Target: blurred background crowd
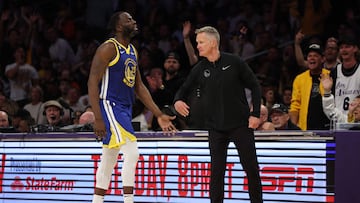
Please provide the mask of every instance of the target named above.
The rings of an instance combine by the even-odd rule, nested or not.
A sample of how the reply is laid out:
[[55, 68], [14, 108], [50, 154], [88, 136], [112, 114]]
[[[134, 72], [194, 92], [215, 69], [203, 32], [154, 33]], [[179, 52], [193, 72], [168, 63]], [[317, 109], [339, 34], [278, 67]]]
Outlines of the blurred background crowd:
[[[250, 65], [262, 85], [264, 107], [271, 113], [273, 104], [280, 103], [290, 107], [293, 80], [306, 69], [297, 57], [295, 49], [296, 43], [302, 50], [315, 41], [325, 47], [329, 37], [336, 41], [346, 35], [358, 39], [360, 35], [360, 2], [356, 0], [341, 1], [337, 0], [104, 0], [1, 0], [0, 8], [0, 109], [6, 112], [15, 130], [21, 132], [30, 132], [32, 126], [49, 124], [52, 115], [48, 106], [58, 107], [58, 114], [61, 118], [61, 126], [80, 124], [80, 116], [85, 112], [91, 111], [87, 96], [87, 81], [92, 59], [97, 47], [108, 38], [107, 24], [110, 17], [115, 11], [121, 10], [129, 12], [137, 22], [140, 32], [132, 42], [138, 50], [138, 64], [145, 82], [159, 107], [169, 110], [174, 94], [194, 64], [184, 42], [184, 38], [189, 39], [196, 51], [196, 47], [194, 30], [205, 25], [211, 25], [217, 28], [221, 36], [221, 50], [237, 54]], [[157, 125], [143, 106], [137, 101], [134, 106], [134, 121], [139, 121], [141, 130], [157, 130]], [[189, 31], [184, 31], [184, 22], [191, 22]], [[185, 129], [188, 124], [179, 122], [178, 126]], [[338, 47], [335, 47], [335, 59], [338, 51]], [[241, 32], [241, 28], [246, 28], [246, 32]], [[195, 96], [201, 93], [194, 91]]]

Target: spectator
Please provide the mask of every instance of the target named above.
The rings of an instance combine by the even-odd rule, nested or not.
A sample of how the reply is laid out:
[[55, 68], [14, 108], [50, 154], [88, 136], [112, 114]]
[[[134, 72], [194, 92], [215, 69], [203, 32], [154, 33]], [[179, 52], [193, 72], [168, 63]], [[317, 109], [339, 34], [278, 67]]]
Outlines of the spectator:
[[[14, 62], [15, 61], [14, 54], [17, 47], [21, 45], [22, 42], [20, 38], [20, 34], [18, 29], [14, 28], [13, 28], [9, 30], [4, 30], [3, 32], [7, 33], [7, 35], [0, 39], [0, 61], [1, 73], [5, 72], [4, 71], [5, 66]], [[8, 20], [10, 11], [5, 11], [1, 13], [1, 18], [0, 27], [3, 26], [4, 28], [5, 24], [5, 20], [6, 22]]]
[[[32, 118], [30, 114], [27, 110], [20, 108], [22, 109], [20, 109], [15, 113], [16, 114], [12, 116], [12, 125], [16, 130], [19, 126], [20, 120], [24, 120], [27, 119], [31, 120]], [[32, 122], [33, 124], [32, 125], [35, 123], [33, 122]]]
[[61, 65], [62, 64], [66, 64], [71, 65], [75, 63], [75, 54], [73, 50], [68, 41], [60, 37], [58, 31], [55, 27], [51, 27], [50, 29], [49, 27], [46, 33], [46, 37], [50, 44], [49, 50], [50, 57], [53, 63], [53, 66], [57, 71]]
[[267, 108], [268, 110], [268, 113], [271, 109], [273, 105], [274, 104], [278, 101], [275, 89], [275, 87], [271, 86], [267, 87], [263, 87], [263, 89], [265, 89], [263, 94], [264, 94], [263, 96], [264, 100], [264, 104]]
[[76, 125], [80, 124], [80, 118], [83, 112], [83, 111], [76, 110], [75, 112], [74, 110], [71, 121], [71, 125]]
[[343, 114], [347, 114], [349, 109], [349, 102], [353, 100], [360, 92], [360, 65], [358, 57], [359, 48], [358, 41], [353, 36], [350, 36], [339, 39], [339, 56], [342, 62], [335, 69], [331, 71], [331, 76], [334, 84], [332, 88], [332, 92], [335, 97], [335, 106], [342, 110]]
[[255, 54], [255, 46], [251, 40], [251, 35], [248, 31], [248, 26], [246, 22], [242, 20], [237, 23], [239, 28], [239, 34], [237, 31], [236, 33], [233, 37], [230, 45], [234, 47], [231, 48], [233, 49], [233, 53], [238, 54], [242, 59], [246, 60]]
[[24, 109], [19, 109], [17, 113], [12, 117], [12, 125], [16, 130], [18, 132], [26, 133], [30, 132], [31, 126], [33, 126], [35, 123], [34, 119], [31, 116], [30, 112]]
[[79, 119], [79, 124], [93, 124], [95, 120], [95, 117], [93, 112], [91, 111], [86, 111], [82, 113]]
[[5, 111], [0, 110], [0, 128], [7, 128], [11, 126], [10, 118], [7, 112]]
[[[324, 55], [325, 60], [323, 63], [323, 67], [329, 70], [335, 69], [336, 67], [340, 62], [338, 59], [339, 52], [338, 43], [337, 45], [338, 41], [337, 39], [333, 37], [329, 37], [326, 42], [325, 44], [325, 48]], [[304, 71], [307, 67], [307, 62], [304, 58], [301, 46], [301, 44], [304, 38], [304, 34], [300, 31], [296, 34], [294, 45], [296, 60], [299, 66], [303, 68]]]
[[288, 108], [286, 105], [276, 103], [278, 104], [274, 104], [270, 112], [270, 115], [271, 121], [274, 126], [276, 130], [301, 130], [298, 126], [291, 122], [290, 117], [288, 113]]
[[66, 101], [67, 100], [67, 96], [69, 91], [71, 88], [71, 81], [67, 79], [61, 79], [59, 82], [59, 86], [58, 88], [60, 92], [60, 94], [61, 94], [59, 98], [56, 99], [58, 100], [62, 100]]
[[329, 37], [326, 42], [325, 47], [324, 55], [325, 57], [324, 67], [329, 70], [335, 69], [338, 64], [340, 64], [340, 61], [338, 57], [339, 56], [339, 52], [338, 41], [337, 39], [333, 37]]
[[291, 102], [292, 92], [292, 88], [290, 87], [285, 87], [282, 92], [282, 96], [281, 94], [282, 99], [282, 103], [289, 108], [290, 108]]
[[11, 116], [15, 115], [19, 108], [18, 104], [14, 101], [5, 96], [5, 95], [1, 90], [0, 93], [0, 110], [5, 111]]
[[[72, 113], [73, 115], [74, 110], [70, 107], [69, 100], [68, 96], [73, 93], [70, 93], [70, 89], [72, 89], [71, 82], [70, 80], [66, 79], [62, 79], [59, 81], [59, 85], [58, 90], [60, 91], [60, 95], [54, 100], [56, 100], [63, 106], [64, 110], [64, 116], [63, 114], [62, 119], [65, 123], [69, 123], [70, 120], [71, 122]], [[78, 109], [82, 111], [84, 109]]]
[[153, 94], [157, 92], [159, 90], [163, 90], [164, 88], [163, 82], [164, 72], [162, 68], [158, 67], [152, 67], [146, 75], [145, 74], [147, 88], [148, 88], [151, 94]]
[[12, 121], [11, 116], [5, 111], [1, 111], [0, 109], [0, 133], [15, 133], [19, 132], [12, 126]]
[[323, 86], [319, 82], [320, 74], [325, 74], [330, 72], [322, 66], [323, 60], [323, 51], [319, 44], [312, 44], [308, 47], [307, 52], [308, 70], [298, 75], [295, 79], [293, 83], [293, 87], [291, 104], [289, 113], [292, 122], [297, 125], [303, 130], [328, 130], [330, 121], [329, 120], [324, 113], [322, 107], [322, 96], [324, 92]]
[[80, 90], [77, 88], [73, 87], [71, 88], [70, 88], [67, 94], [67, 102], [74, 113], [76, 111], [82, 112], [83, 111], [85, 107], [79, 100], [81, 95], [80, 94]]
[[360, 105], [358, 105], [354, 108], [353, 115], [353, 120], [350, 121], [353, 121], [355, 123], [359, 123], [360, 121]]
[[46, 119], [45, 118], [42, 112], [44, 111], [43, 106], [43, 91], [41, 87], [39, 86], [35, 86], [31, 88], [30, 95], [30, 103], [26, 104], [23, 108], [29, 112], [30, 112], [31, 116], [34, 120], [35, 124], [44, 124]]
[[25, 61], [26, 59], [25, 51], [24, 47], [20, 46], [15, 49], [14, 56], [15, 62], [6, 66], [5, 74], [9, 80], [10, 84], [10, 99], [16, 101], [21, 108], [29, 102], [29, 97], [28, 93], [29, 93], [32, 86], [37, 84], [39, 77], [36, 69]]
[[17, 129], [16, 127], [16, 131], [20, 133], [27, 133], [31, 132], [31, 126], [33, 126], [33, 120], [29, 120], [21, 118], [19, 121], [19, 124]]
[[181, 70], [180, 57], [178, 53], [174, 52], [169, 52], [164, 62], [163, 66], [165, 70], [165, 73], [163, 81], [164, 85], [164, 88], [168, 90], [169, 95], [168, 96], [168, 100], [166, 104], [172, 104], [173, 99], [175, 95], [175, 94], [185, 80], [185, 77], [181, 74]]
[[77, 124], [69, 125], [74, 127], [76, 131], [89, 132], [93, 132], [93, 125], [95, 121], [95, 117], [93, 112], [91, 111], [85, 111], [80, 115], [79, 122]]
[[66, 126], [67, 124], [62, 122], [62, 117], [64, 114], [64, 110], [62, 106], [58, 101], [54, 100], [50, 100], [44, 103], [44, 110], [43, 114], [45, 115], [50, 132], [51, 131], [56, 131], [60, 129], [62, 127]]
[[342, 113], [342, 109], [335, 106], [334, 96], [335, 95], [331, 94], [331, 89], [333, 85], [333, 81], [329, 74], [323, 74], [325, 75], [321, 75], [321, 84], [322, 84], [324, 88], [324, 92], [325, 92], [322, 98], [323, 109], [326, 116], [330, 119], [336, 118], [337, 122], [343, 123], [348, 122], [350, 123], [355, 122], [359, 122], [358, 117], [358, 112], [357, 110], [355, 114], [355, 110], [359, 105], [360, 107], [360, 95], [357, 95], [349, 104], [349, 109], [347, 114]]
[[[185, 80], [185, 77], [181, 74], [180, 69], [181, 69], [180, 58], [179, 54], [171, 51], [171, 52], [167, 53], [166, 59], [164, 60], [163, 65], [165, 72], [162, 78], [158, 78], [161, 74], [159, 73], [157, 77], [158, 83], [158, 88], [155, 92], [151, 92], [155, 102], [161, 109], [168, 105], [168, 106], [172, 105], [175, 94], [179, 88]], [[152, 127], [153, 130], [158, 130], [159, 125], [157, 124], [156, 120], [153, 120]]]
[[275, 127], [273, 123], [271, 122], [269, 122], [268, 109], [265, 107], [267, 106], [261, 105], [260, 112], [260, 122], [259, 127], [255, 130], [264, 131], [270, 131], [275, 130]]

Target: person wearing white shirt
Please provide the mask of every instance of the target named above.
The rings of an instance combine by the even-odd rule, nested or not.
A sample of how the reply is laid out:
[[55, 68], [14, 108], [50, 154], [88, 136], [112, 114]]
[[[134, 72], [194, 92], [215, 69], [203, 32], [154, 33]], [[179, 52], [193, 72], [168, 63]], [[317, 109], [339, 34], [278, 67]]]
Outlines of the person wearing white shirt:
[[20, 107], [24, 107], [23, 106], [30, 101], [28, 101], [28, 94], [32, 86], [38, 82], [39, 76], [36, 69], [31, 65], [26, 63], [25, 50], [22, 46], [16, 48], [14, 55], [15, 62], [6, 66], [5, 71], [5, 76], [9, 79], [10, 89], [10, 98], [18, 103]]

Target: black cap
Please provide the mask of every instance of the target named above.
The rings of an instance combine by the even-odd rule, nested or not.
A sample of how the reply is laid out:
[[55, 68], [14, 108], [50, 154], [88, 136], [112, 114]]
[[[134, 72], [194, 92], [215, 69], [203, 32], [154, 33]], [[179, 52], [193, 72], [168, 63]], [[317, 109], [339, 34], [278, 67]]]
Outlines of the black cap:
[[279, 103], [281, 104], [277, 103], [273, 105], [271, 109], [270, 114], [275, 113], [273, 112], [288, 113], [288, 107], [286, 105]]
[[179, 61], [180, 61], [180, 57], [178, 53], [171, 51], [167, 53], [166, 58], [167, 59], [175, 59]]
[[307, 49], [307, 53], [308, 55], [310, 51], [314, 51], [320, 54], [321, 55], [323, 55], [323, 50], [320, 44], [312, 43], [314, 44], [310, 44]]

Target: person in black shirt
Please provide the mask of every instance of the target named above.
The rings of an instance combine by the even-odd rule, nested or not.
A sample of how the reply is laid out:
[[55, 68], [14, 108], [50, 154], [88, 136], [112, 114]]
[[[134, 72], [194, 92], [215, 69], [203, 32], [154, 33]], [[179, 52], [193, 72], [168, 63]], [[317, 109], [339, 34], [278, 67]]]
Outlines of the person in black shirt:
[[[209, 131], [209, 144], [211, 160], [211, 170], [210, 195], [211, 203], [222, 203], [224, 198], [224, 180], [226, 165], [227, 149], [230, 142], [234, 143], [239, 154], [240, 160], [249, 181], [249, 195], [252, 203], [258, 203], [263, 202], [262, 195], [262, 189], [256, 152], [254, 136], [254, 131], [259, 125], [261, 97], [260, 86], [254, 74], [248, 65], [237, 56], [229, 53], [220, 52], [219, 48], [220, 40], [220, 36], [218, 32], [214, 27], [206, 26], [196, 30], [196, 39], [199, 56], [205, 57], [197, 63], [188, 76], [186, 80], [175, 95], [174, 102], [175, 110], [182, 116], [188, 116], [191, 110], [186, 102], [187, 95], [196, 87], [200, 87], [202, 107], [205, 110], [204, 117], [206, 129]], [[245, 88], [251, 89], [253, 111], [251, 113], [245, 93]]]

